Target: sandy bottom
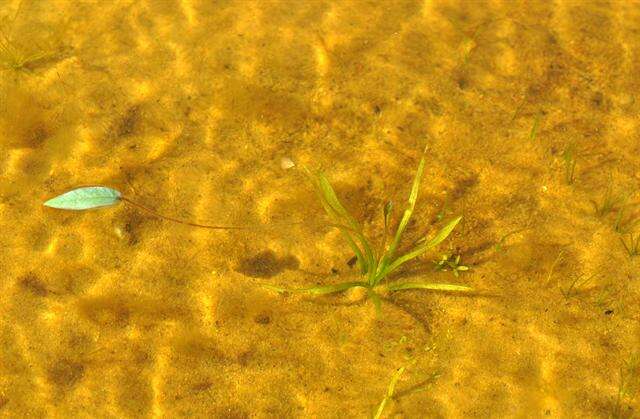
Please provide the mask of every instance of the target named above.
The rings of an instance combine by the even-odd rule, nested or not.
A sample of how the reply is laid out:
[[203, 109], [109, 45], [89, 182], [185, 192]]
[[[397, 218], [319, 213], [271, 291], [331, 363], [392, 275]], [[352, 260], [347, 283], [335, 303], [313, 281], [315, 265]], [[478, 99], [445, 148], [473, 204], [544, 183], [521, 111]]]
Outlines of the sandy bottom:
[[[413, 418], [576, 418], [639, 417], [640, 261], [622, 246], [640, 233], [640, 3], [632, 1], [372, 1], [269, 0], [1, 1], [0, 9], [0, 417], [99, 418], [194, 417], [211, 418], [343, 418], [371, 416], [384, 397], [395, 370], [406, 366], [382, 417]], [[438, 249], [402, 269], [390, 279], [455, 283], [475, 287], [469, 296], [410, 290], [386, 295], [380, 316], [360, 292], [330, 296], [280, 295], [260, 285], [265, 283], [289, 287], [337, 283], [357, 277], [350, 249], [328, 221], [300, 165], [324, 170], [339, 196], [377, 244], [381, 240], [383, 207], [388, 198], [396, 203], [395, 226], [425, 144], [428, 161], [407, 243], [459, 214], [465, 220]], [[43, 201], [76, 186], [105, 184], [165, 215], [202, 223], [253, 227], [236, 231], [199, 229], [163, 220], [125, 204], [84, 213], [43, 208]], [[433, 261], [447, 253], [472, 269], [459, 275], [434, 271]], [[297, 163], [294, 169], [281, 168], [283, 157]]]

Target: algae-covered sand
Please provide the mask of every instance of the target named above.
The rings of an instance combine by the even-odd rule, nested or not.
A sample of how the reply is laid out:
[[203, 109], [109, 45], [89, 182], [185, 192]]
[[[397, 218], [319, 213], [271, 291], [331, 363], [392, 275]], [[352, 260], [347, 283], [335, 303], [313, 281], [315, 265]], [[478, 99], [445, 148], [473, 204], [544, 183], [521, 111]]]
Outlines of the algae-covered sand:
[[[0, 417], [100, 418], [193, 417], [240, 418], [340, 418], [373, 416], [396, 378], [396, 388], [381, 417], [412, 418], [640, 417], [639, 383], [640, 327], [640, 257], [631, 257], [621, 242], [640, 232], [640, 13], [637, 1], [260, 1], [150, 0], [134, 1], [1, 0], [0, 15]], [[339, 283], [357, 274], [349, 247], [328, 220], [300, 166], [323, 170], [342, 201], [375, 240], [381, 239], [383, 208], [388, 199], [396, 203], [395, 227], [425, 145], [426, 165], [416, 210], [407, 231], [408, 243], [461, 214], [464, 220], [439, 248], [401, 270], [391, 279], [469, 284], [476, 292], [466, 295], [413, 291], [389, 294], [378, 317], [372, 303], [356, 292], [330, 296], [280, 295], [260, 284], [294, 287]], [[61, 192], [87, 184], [107, 185], [167, 216], [208, 224], [254, 226], [251, 230], [212, 231], [169, 222], [127, 205], [84, 212], [54, 210], [41, 204]], [[433, 269], [444, 253], [470, 267], [459, 275]], [[296, 162], [294, 169], [282, 169], [282, 158]]]

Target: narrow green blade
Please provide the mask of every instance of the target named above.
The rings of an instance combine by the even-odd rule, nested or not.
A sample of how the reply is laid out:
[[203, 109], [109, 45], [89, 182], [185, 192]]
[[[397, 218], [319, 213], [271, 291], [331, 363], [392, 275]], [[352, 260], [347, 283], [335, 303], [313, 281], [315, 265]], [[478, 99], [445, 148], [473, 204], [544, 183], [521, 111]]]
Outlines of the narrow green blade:
[[387, 394], [378, 407], [376, 412], [373, 417], [373, 419], [380, 419], [385, 408], [388, 403], [392, 398], [395, 392], [395, 388], [401, 376], [407, 368], [403, 366], [397, 370], [392, 377], [387, 390]]
[[538, 131], [540, 120], [543, 114], [539, 113], [535, 117], [533, 126], [530, 132], [530, 140], [535, 140]]
[[46, 201], [43, 205], [54, 208], [69, 210], [82, 210], [91, 209], [113, 205], [119, 202], [121, 195], [119, 191], [111, 188], [100, 186], [92, 186], [90, 187], [83, 187], [72, 190]]
[[473, 291], [473, 287], [452, 284], [430, 283], [407, 282], [403, 283], [389, 284], [385, 287], [390, 291], [408, 290], [415, 289], [421, 289], [437, 291], [462, 292], [468, 292]]
[[408, 206], [405, 210], [392, 244], [389, 252], [389, 256], [392, 257], [400, 242], [403, 233], [413, 213], [417, 199], [420, 185], [424, 171], [425, 161], [424, 155], [421, 159], [412, 184], [412, 187], [408, 201]]
[[436, 246], [448, 237], [463, 217], [459, 216], [443, 227], [432, 239], [425, 243], [418, 246], [411, 251], [395, 259], [385, 270], [385, 276], [392, 272], [403, 264], [421, 255], [430, 249]]
[[262, 284], [263, 287], [279, 293], [289, 292], [292, 293], [306, 293], [318, 295], [327, 294], [345, 291], [345, 290], [356, 287], [368, 287], [367, 283], [360, 281], [355, 282], [348, 282], [323, 286], [318, 286], [295, 289], [265, 284]]
[[349, 213], [339, 200], [334, 190], [323, 172], [312, 173], [306, 166], [304, 169], [306, 174], [311, 181], [317, 192], [328, 214], [333, 218], [344, 221], [354, 230], [362, 230], [356, 221]]
[[451, 233], [462, 219], [462, 215], [449, 222], [445, 227], [444, 227], [430, 240], [426, 243], [427, 248], [431, 248], [436, 246], [446, 239]]
[[404, 212], [395, 234], [393, 241], [383, 256], [378, 268], [379, 271], [384, 271], [387, 269], [387, 265], [391, 262], [400, 243], [403, 234], [413, 213], [417, 199], [421, 181], [424, 172], [425, 162], [425, 154], [423, 151], [423, 155], [419, 163], [412, 185], [411, 191], [408, 200], [408, 205]]
[[411, 210], [414, 210], [417, 199], [419, 190], [422, 177], [424, 172], [425, 160], [424, 154], [421, 159], [415, 176], [412, 184], [412, 188], [410, 194], [408, 202]]

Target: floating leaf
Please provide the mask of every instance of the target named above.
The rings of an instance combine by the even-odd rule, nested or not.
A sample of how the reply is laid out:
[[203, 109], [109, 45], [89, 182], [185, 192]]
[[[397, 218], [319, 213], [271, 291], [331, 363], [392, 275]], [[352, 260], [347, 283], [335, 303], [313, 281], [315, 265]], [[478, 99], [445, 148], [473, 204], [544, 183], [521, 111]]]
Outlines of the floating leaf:
[[121, 198], [121, 193], [117, 190], [101, 186], [93, 186], [89, 187], [83, 187], [72, 190], [49, 200], [44, 203], [45, 206], [61, 209], [72, 210], [82, 210], [91, 209], [113, 205], [119, 202]]

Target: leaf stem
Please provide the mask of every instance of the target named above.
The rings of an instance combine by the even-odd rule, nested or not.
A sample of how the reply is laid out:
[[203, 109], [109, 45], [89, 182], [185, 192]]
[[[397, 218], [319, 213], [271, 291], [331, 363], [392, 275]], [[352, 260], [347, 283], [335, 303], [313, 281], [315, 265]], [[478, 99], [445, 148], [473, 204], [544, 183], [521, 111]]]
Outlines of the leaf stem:
[[223, 226], [209, 225], [191, 222], [168, 216], [163, 215], [141, 204], [135, 202], [121, 195], [120, 200], [127, 204], [131, 205], [135, 207], [143, 210], [159, 218], [170, 221], [178, 223], [195, 227], [210, 229], [221, 230], [237, 230], [248, 229], [251, 227], [235, 226]]

